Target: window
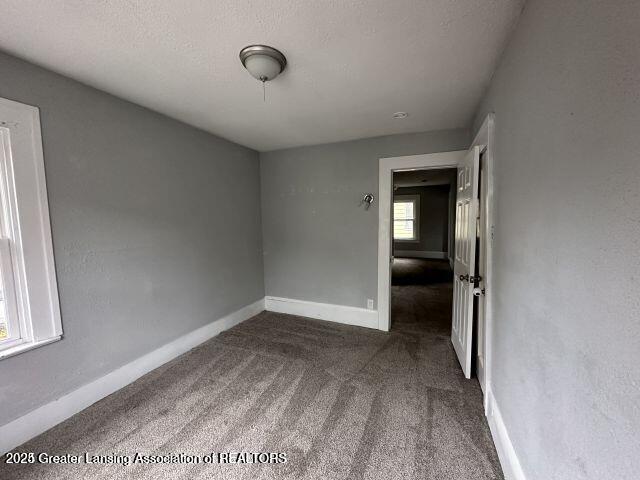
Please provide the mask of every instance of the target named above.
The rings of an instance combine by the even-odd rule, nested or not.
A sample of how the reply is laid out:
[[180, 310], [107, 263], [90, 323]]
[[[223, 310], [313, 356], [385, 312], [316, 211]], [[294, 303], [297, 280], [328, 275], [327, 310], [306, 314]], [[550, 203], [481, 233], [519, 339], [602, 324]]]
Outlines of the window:
[[393, 222], [393, 238], [397, 241], [419, 241], [419, 195], [398, 195], [394, 197]]
[[62, 332], [57, 288], [54, 265], [40, 128], [39, 112], [37, 108], [0, 98], [0, 359], [61, 339]]

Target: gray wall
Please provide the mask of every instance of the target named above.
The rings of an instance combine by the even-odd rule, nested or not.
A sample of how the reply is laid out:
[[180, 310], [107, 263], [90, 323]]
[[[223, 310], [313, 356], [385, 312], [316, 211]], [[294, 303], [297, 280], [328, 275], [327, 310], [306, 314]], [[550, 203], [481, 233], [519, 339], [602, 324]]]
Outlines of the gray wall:
[[419, 224], [420, 233], [418, 242], [394, 241], [394, 251], [447, 252], [448, 248], [449, 194], [449, 185], [434, 185], [422, 187], [400, 187], [394, 191], [394, 195], [419, 195], [420, 199], [419, 212], [420, 219]]
[[496, 177], [495, 277], [494, 378], [493, 391], [528, 480], [577, 479], [637, 479], [640, 466], [640, 303], [638, 238], [640, 234], [640, 4], [634, 1], [529, 0], [475, 120], [476, 128], [489, 110], [496, 113]]
[[66, 393], [186, 333], [257, 300], [264, 296], [261, 241], [259, 161], [257, 153], [6, 55], [0, 54], [0, 96], [40, 107], [48, 191], [64, 333], [64, 340], [0, 361], [0, 425]]
[[379, 158], [467, 149], [469, 142], [468, 131], [463, 129], [404, 135], [389, 136], [261, 153], [262, 204], [265, 276], [265, 287], [267, 295], [366, 308], [367, 297], [377, 301], [377, 253], [378, 201], [367, 212], [359, 203], [364, 193], [370, 192], [377, 196]]

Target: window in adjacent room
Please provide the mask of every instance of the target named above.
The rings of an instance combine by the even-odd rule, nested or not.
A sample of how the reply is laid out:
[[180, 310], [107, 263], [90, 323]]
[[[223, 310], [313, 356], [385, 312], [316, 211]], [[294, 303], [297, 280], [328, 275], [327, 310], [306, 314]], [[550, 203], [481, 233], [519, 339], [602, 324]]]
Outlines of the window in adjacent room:
[[419, 237], [419, 195], [398, 195], [394, 197], [393, 220], [393, 238], [397, 241], [418, 241]]
[[61, 339], [62, 331], [56, 277], [54, 268], [52, 244], [41, 137], [39, 111], [35, 107], [0, 98], [0, 359]]

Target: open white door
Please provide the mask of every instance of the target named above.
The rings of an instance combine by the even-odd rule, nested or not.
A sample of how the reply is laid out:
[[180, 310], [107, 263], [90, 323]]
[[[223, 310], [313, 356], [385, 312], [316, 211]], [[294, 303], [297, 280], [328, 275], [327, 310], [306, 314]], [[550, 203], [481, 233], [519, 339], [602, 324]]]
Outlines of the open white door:
[[465, 376], [471, 379], [471, 374], [473, 315], [473, 292], [475, 276], [476, 232], [478, 206], [478, 182], [480, 147], [476, 146], [469, 150], [464, 159], [459, 163], [457, 175], [455, 234], [453, 305], [452, 322], [452, 342]]

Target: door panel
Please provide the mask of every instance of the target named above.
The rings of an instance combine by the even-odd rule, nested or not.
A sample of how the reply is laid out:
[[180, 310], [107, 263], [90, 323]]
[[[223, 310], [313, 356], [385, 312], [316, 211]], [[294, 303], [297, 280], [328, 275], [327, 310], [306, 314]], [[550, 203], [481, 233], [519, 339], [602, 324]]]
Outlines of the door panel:
[[[486, 203], [487, 197], [487, 182], [486, 167], [484, 155], [482, 152], [480, 157], [479, 184], [479, 205], [477, 235], [478, 240], [476, 243], [479, 247], [477, 254], [479, 258], [477, 264], [478, 269], [477, 274], [483, 278], [478, 285], [482, 292], [484, 292], [484, 281], [486, 277], [486, 243], [487, 239], [486, 224], [487, 207]], [[477, 342], [476, 349], [477, 354], [476, 363], [476, 374], [482, 390], [486, 395], [485, 382], [485, 338], [486, 334], [485, 321], [485, 315], [486, 309], [484, 293], [481, 293], [477, 298], [477, 317], [476, 321], [477, 329], [477, 333], [475, 336]]]
[[467, 378], [471, 378], [471, 374], [473, 314], [473, 282], [469, 279], [475, 275], [476, 235], [476, 220], [478, 208], [478, 199], [479, 147], [472, 147], [458, 167], [458, 177], [456, 203], [456, 215], [454, 269], [454, 283], [452, 325], [452, 342], [463, 371]]

